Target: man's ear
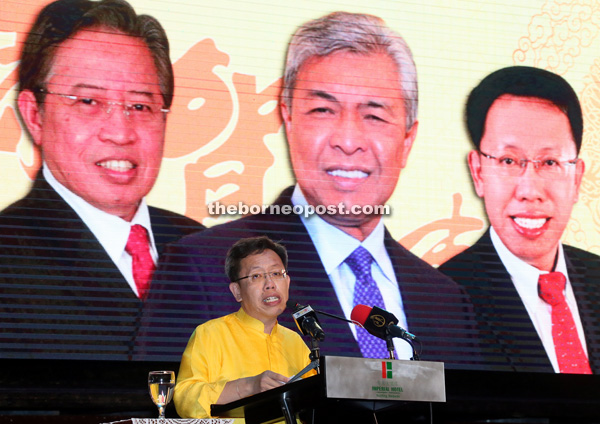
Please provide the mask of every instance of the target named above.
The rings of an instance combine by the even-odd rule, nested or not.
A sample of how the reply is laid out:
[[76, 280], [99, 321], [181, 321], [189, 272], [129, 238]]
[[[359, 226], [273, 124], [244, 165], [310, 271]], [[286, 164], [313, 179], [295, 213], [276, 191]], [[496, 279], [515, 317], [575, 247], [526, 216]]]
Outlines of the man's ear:
[[475, 190], [478, 196], [482, 198], [484, 197], [484, 187], [482, 175], [481, 164], [481, 156], [477, 150], [471, 150], [468, 155], [468, 163], [470, 171], [474, 185]]
[[418, 127], [418, 121], [415, 121], [410, 129], [406, 132], [405, 137], [403, 141], [402, 152], [400, 167], [403, 168], [406, 166], [409, 154], [415, 141]]
[[239, 304], [242, 300], [241, 293], [241, 289], [239, 283], [235, 282], [233, 282], [229, 284], [229, 288], [235, 299]]
[[41, 109], [36, 100], [33, 92], [29, 90], [24, 90], [19, 93], [18, 98], [18, 105], [20, 113], [36, 145], [41, 146], [42, 122], [42, 116]]
[[576, 165], [575, 176], [575, 183], [576, 187], [574, 202], [577, 202], [579, 198], [579, 192], [583, 176], [585, 172], [585, 164], [583, 160], [584, 159], [579, 159]]
[[285, 125], [285, 129], [287, 134], [291, 134], [292, 126], [292, 122], [291, 107], [287, 107], [289, 106], [281, 98], [280, 103], [280, 110], [284, 125]]

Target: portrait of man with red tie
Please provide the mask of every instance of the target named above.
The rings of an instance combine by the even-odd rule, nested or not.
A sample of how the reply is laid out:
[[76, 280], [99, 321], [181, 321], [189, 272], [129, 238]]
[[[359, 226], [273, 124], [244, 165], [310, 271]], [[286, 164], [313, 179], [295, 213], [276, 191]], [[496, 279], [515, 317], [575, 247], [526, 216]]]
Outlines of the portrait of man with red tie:
[[476, 194], [483, 199], [491, 227], [473, 246], [443, 264], [439, 269], [462, 285], [470, 295], [479, 321], [485, 351], [488, 362], [502, 369], [587, 374], [600, 372], [600, 316], [596, 299], [600, 280], [600, 258], [590, 253], [561, 243], [561, 238], [577, 201], [585, 166], [579, 155], [582, 142], [583, 123], [580, 103], [575, 92], [562, 77], [538, 68], [514, 66], [499, 70], [484, 78], [469, 96], [466, 108], [467, 127], [475, 148], [467, 156]]
[[161, 165], [167, 117], [173, 96], [174, 80], [166, 34], [158, 21], [150, 16], [137, 14], [126, 1], [57, 0], [42, 9], [31, 29], [22, 51], [19, 73], [18, 107], [33, 141], [42, 154], [43, 164], [28, 195], [0, 212], [0, 277], [5, 315], [0, 330], [4, 338], [19, 340], [11, 349], [33, 352], [40, 358], [68, 354], [70, 358], [90, 359], [106, 357], [128, 359], [143, 305], [163, 245], [203, 226], [179, 214], [147, 206], [145, 197], [154, 185]]

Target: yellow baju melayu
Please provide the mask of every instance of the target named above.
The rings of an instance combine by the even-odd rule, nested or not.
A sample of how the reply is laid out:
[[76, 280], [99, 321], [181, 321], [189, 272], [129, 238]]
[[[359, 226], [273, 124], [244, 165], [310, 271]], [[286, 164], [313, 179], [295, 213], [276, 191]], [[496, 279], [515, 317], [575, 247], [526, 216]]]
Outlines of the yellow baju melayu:
[[210, 405], [217, 401], [227, 382], [241, 378], [254, 376], [268, 370], [290, 377], [297, 373], [309, 363], [309, 350], [300, 335], [276, 323], [270, 334], [264, 333], [264, 326], [262, 322], [248, 315], [241, 308], [238, 312], [206, 322], [195, 329], [183, 354], [174, 394], [174, 401], [178, 414], [183, 418], [210, 418]]

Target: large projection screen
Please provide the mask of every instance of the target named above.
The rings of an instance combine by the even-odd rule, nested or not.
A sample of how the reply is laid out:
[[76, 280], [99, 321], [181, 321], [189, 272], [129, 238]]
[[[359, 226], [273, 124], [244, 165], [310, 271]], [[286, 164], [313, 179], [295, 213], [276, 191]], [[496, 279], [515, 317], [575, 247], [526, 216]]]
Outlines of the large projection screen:
[[[475, 243], [489, 226], [482, 200], [476, 195], [467, 164], [467, 154], [473, 148], [465, 128], [464, 111], [467, 94], [489, 73], [510, 65], [541, 67], [565, 77], [581, 100], [584, 118], [583, 146], [579, 156], [587, 164], [578, 197], [561, 242], [600, 255], [600, 168], [598, 158], [600, 150], [600, 7], [592, 2], [547, 0], [509, 1], [402, 1], [372, 0], [368, 2], [342, 0], [289, 2], [193, 1], [131, 0], [136, 11], [156, 17], [167, 31], [175, 74], [175, 98], [168, 117], [164, 153], [159, 176], [146, 200], [148, 204], [189, 217], [209, 228], [240, 217], [233, 215], [210, 215], [208, 205], [216, 201], [224, 205], [271, 205], [283, 190], [295, 184], [283, 122], [278, 105], [286, 52], [291, 35], [302, 23], [337, 10], [375, 14], [403, 36], [413, 53], [419, 80], [418, 132], [405, 168], [388, 203], [392, 211], [382, 219], [394, 240], [435, 268]], [[210, 266], [200, 272], [222, 278], [222, 284], [208, 284], [181, 304], [176, 290], [185, 290], [186, 275], [178, 275], [178, 285], [163, 290], [155, 304], [162, 310], [148, 314], [125, 295], [121, 304], [97, 303], [96, 308], [105, 321], [78, 313], [91, 299], [69, 299], [64, 310], [44, 308], [44, 302], [19, 302], [19, 296], [69, 297], [70, 287], [87, 287], [91, 292], [104, 283], [91, 268], [79, 281], [65, 280], [41, 266], [37, 282], [0, 268], [0, 359], [63, 359], [178, 362], [193, 328], [206, 320], [238, 309], [228, 292], [220, 250], [204, 246]], [[17, 108], [19, 56], [29, 28], [46, 1], [3, 0], [0, 11], [0, 211], [27, 195], [42, 163], [41, 153], [34, 145]], [[448, 367], [511, 370], [501, 358], [491, 364], [479, 360], [480, 346], [470, 351], [449, 350]], [[345, 354], [347, 340], [335, 338], [345, 324], [326, 320], [337, 348], [323, 353]], [[515, 351], [533, 371], [542, 371], [525, 347]], [[308, 261], [304, 275], [292, 275], [290, 298], [294, 298], [294, 277], [310, 280], [310, 267], [321, 268], [321, 263]], [[139, 309], [122, 324], [111, 308]], [[595, 336], [587, 340], [589, 350], [600, 350], [597, 327]], [[280, 322], [295, 328], [289, 313], [285, 312]], [[495, 348], [483, 346], [484, 355], [501, 355]], [[477, 328], [457, 338], [477, 337]], [[586, 302], [598, 308], [597, 295]], [[439, 322], [442, 328], [455, 318], [449, 311], [448, 322]], [[42, 221], [46, 210], [33, 212]], [[0, 218], [0, 233], [8, 229]], [[309, 295], [297, 299], [312, 303]], [[589, 269], [597, 269], [598, 263], [589, 263]], [[138, 334], [144, 347], [138, 350]]]

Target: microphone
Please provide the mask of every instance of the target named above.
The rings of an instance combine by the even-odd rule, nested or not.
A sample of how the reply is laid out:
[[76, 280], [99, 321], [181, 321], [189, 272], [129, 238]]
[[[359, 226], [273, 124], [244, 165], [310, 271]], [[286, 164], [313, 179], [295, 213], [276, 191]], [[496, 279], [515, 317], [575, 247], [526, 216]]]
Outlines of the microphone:
[[[355, 325], [359, 325], [359, 323], [355, 321], [346, 319], [346, 318], [320, 310], [314, 310], [315, 313], [333, 318], [337, 320], [346, 322]], [[294, 309], [294, 311], [304, 308], [305, 306], [289, 299], [286, 303], [287, 308]]]
[[286, 307], [295, 311], [296, 311], [305, 307], [305, 305], [303, 305], [290, 299], [288, 299], [288, 300], [286, 303]]
[[310, 335], [314, 340], [323, 341], [325, 337], [325, 333], [321, 327], [315, 312], [309, 305], [303, 306], [290, 300], [287, 301], [286, 306], [295, 310], [292, 315], [299, 329], [303, 335]]
[[388, 335], [407, 340], [415, 340], [416, 336], [410, 333], [397, 325], [398, 319], [391, 313], [376, 306], [372, 308], [365, 305], [360, 304], [355, 306], [351, 313], [351, 319], [359, 322], [371, 334], [379, 338], [386, 340]]

